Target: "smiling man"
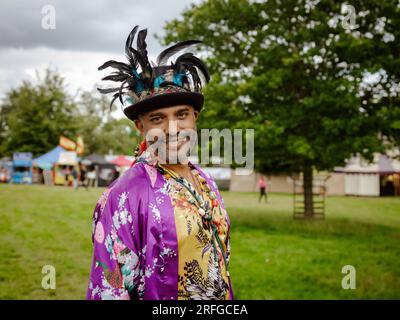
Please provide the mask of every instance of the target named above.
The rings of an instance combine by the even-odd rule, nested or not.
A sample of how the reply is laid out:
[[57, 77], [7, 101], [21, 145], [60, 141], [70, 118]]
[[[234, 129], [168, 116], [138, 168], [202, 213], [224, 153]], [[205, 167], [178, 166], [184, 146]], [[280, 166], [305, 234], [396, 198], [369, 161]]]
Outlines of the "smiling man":
[[230, 222], [217, 186], [210, 176], [188, 160], [188, 155], [192, 147], [196, 130], [196, 121], [203, 104], [202, 85], [210, 79], [207, 69], [201, 61], [190, 52], [179, 56], [172, 65], [167, 65], [168, 59], [183, 49], [201, 42], [196, 40], [184, 41], [166, 49], [158, 55], [156, 64], [148, 61], [145, 41], [147, 30], [142, 30], [138, 33], [136, 50], [131, 47], [137, 31], [137, 25], [128, 36], [125, 50], [129, 63], [108, 61], [98, 68], [116, 67], [116, 72], [102, 79], [123, 82], [117, 88], [99, 89], [100, 93], [113, 93], [113, 101], [117, 99], [129, 105], [124, 110], [125, 115], [132, 120], [145, 139], [135, 153], [135, 161], [131, 168], [107, 188], [98, 201], [94, 211], [92, 235], [93, 245], [93, 257], [87, 299], [134, 299], [172, 300], [180, 299], [219, 300], [234, 299], [228, 268], [230, 257]]

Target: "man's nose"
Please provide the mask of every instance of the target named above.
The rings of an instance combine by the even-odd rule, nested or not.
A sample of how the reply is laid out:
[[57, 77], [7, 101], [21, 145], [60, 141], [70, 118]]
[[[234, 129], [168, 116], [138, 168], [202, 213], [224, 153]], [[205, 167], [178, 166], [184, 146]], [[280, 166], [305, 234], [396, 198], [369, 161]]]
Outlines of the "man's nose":
[[168, 123], [167, 127], [164, 129], [166, 129], [165, 134], [169, 136], [174, 136], [178, 135], [178, 134], [181, 129], [177, 120], [169, 120]]

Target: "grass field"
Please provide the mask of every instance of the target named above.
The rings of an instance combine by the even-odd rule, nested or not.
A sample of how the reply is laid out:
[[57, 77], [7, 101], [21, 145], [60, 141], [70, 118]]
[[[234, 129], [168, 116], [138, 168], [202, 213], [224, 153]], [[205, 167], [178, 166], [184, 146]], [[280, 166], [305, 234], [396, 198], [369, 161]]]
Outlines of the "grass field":
[[[232, 193], [223, 193], [231, 222], [231, 262], [230, 266], [233, 289], [237, 299], [400, 299], [400, 198], [378, 198], [328, 197], [326, 219], [321, 221], [300, 221], [292, 219], [292, 197], [288, 194], [269, 194], [269, 203], [257, 204], [257, 193]], [[91, 259], [91, 216], [96, 201], [103, 189], [82, 190], [78, 191], [62, 187], [0, 185], [0, 299], [84, 299], [87, 285]], [[43, 265], [54, 265], [57, 272], [57, 290], [44, 290], [41, 286]], [[344, 276], [341, 272], [343, 265], [353, 265], [356, 269], [356, 290], [345, 290], [340, 286]]]

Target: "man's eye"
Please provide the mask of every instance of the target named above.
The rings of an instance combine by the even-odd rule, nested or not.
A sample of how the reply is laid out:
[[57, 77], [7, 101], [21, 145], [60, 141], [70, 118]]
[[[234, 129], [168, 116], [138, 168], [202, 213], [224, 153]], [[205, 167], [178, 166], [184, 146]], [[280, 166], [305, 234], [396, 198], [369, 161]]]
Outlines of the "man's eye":
[[161, 117], [155, 117], [151, 119], [151, 122], [155, 122], [156, 123], [161, 121], [162, 120]]
[[182, 118], [181, 119], [186, 117], [188, 113], [186, 112], [178, 114], [178, 118]]

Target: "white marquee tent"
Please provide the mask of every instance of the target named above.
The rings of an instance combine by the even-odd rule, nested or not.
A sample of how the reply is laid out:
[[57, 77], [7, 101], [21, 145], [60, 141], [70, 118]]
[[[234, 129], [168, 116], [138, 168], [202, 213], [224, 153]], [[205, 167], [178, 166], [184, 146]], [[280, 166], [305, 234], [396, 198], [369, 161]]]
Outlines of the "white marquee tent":
[[400, 175], [400, 161], [381, 154], [375, 154], [373, 163], [369, 164], [359, 156], [356, 156], [350, 159], [345, 167], [335, 168], [335, 172], [341, 172], [345, 173], [345, 195], [370, 196], [378, 196], [383, 195], [386, 184], [389, 183], [393, 185], [393, 188], [399, 188], [398, 183]]

